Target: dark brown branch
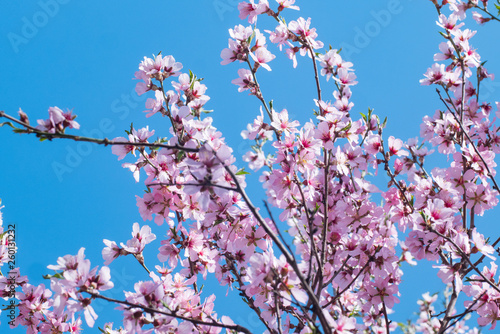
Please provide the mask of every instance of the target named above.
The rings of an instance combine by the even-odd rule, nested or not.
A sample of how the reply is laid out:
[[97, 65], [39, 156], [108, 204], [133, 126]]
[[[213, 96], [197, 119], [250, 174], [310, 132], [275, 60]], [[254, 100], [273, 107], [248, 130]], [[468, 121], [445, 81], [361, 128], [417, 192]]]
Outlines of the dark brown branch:
[[[331, 334], [331, 329], [326, 318], [323, 313], [319, 301], [311, 287], [302, 274], [295, 259], [278, 237], [259, 213], [238, 181], [235, 174], [228, 166], [224, 166], [226, 170], [234, 181], [238, 191], [241, 195], [245, 203], [259, 223], [259, 224], [271, 238], [276, 245], [285, 257], [299, 279], [303, 288], [307, 294], [314, 307], [315, 313], [317, 315], [326, 334]], [[212, 153], [223, 163], [223, 161], [217, 157], [216, 151]]]
[[463, 312], [460, 314], [450, 317], [450, 319], [456, 319], [456, 320], [446, 327], [444, 331], [445, 331], [452, 327], [466, 316], [467, 314], [472, 312], [472, 309], [475, 304], [483, 297], [486, 292], [483, 292], [479, 297], [475, 299], [471, 305]]
[[207, 181], [208, 182], [194, 183], [156, 183], [146, 184], [147, 187], [158, 186], [189, 186], [208, 187], [212, 187], [219, 188], [230, 191], [237, 191], [237, 188], [229, 187], [212, 183]]
[[239, 332], [247, 333], [248, 334], [252, 334], [252, 332], [246, 328], [242, 326], [238, 325], [228, 325], [216, 322], [208, 322], [196, 319], [186, 317], [178, 315], [174, 313], [170, 313], [155, 309], [150, 307], [144, 306], [137, 304], [131, 303], [127, 301], [123, 301], [93, 293], [91, 292], [85, 291], [95, 298], [105, 300], [107, 301], [142, 309], [149, 313], [155, 314], [160, 314], [168, 316], [182, 320], [190, 322], [196, 325], [210, 326], [214, 327], [225, 328]]
[[478, 9], [482, 11], [486, 14], [490, 16], [490, 19], [495, 20], [499, 22], [500, 22], [500, 19], [492, 14], [487, 10], [486, 6], [483, 8], [478, 5], [474, 5], [474, 8]]
[[30, 134], [35, 134], [40, 137], [50, 140], [55, 139], [68, 139], [76, 141], [89, 142], [97, 144], [106, 146], [111, 145], [118, 145], [127, 146], [127, 145], [140, 147], [159, 148], [163, 148], [182, 151], [187, 152], [197, 152], [200, 150], [197, 148], [191, 148], [185, 147], [178, 145], [169, 145], [158, 143], [150, 143], [136, 142], [122, 141], [110, 140], [106, 138], [102, 139], [79, 136], [62, 133], [50, 133], [39, 130], [33, 127], [26, 123], [22, 122], [7, 114], [0, 110], [0, 117], [3, 117], [15, 122], [26, 128], [25, 133]]
[[461, 256], [474, 270], [476, 272], [483, 278], [484, 282], [488, 284], [494, 289], [498, 292], [500, 293], [500, 288], [498, 287], [485, 277], [483, 273], [473, 264], [469, 258], [468, 254], [465, 254], [463, 250], [450, 238], [442, 234], [431, 227], [429, 227], [429, 231], [441, 237], [452, 244], [456, 249]]

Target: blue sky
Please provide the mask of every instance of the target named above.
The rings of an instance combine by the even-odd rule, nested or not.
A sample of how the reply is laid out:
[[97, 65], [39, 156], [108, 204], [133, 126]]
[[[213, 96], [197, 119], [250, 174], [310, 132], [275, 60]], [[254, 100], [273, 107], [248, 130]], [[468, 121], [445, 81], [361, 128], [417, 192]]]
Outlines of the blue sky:
[[[109, 1], [43, 0], [25, 2], [4, 1], [0, 15], [0, 109], [14, 116], [20, 107], [29, 115], [32, 123], [46, 117], [48, 106], [73, 109], [84, 135], [112, 138], [122, 136], [132, 121], [137, 128], [149, 124], [159, 135], [168, 131], [168, 124], [158, 118], [146, 120], [143, 113], [145, 97], [135, 96], [133, 76], [142, 57], [158, 53], [169, 54], [204, 80], [211, 100], [205, 107], [214, 111], [215, 124], [234, 149], [237, 159], [247, 151], [249, 144], [242, 140], [240, 133], [259, 111], [259, 101], [239, 92], [230, 81], [237, 77], [238, 64], [220, 66], [220, 51], [227, 46], [228, 29], [243, 22], [238, 19], [237, 0], [177, 1]], [[35, 137], [10, 133], [9, 128], [0, 128], [2, 164], [0, 168], [0, 195], [4, 208], [4, 223], [15, 223], [19, 251], [16, 261], [35, 284], [43, 282], [41, 275], [50, 272], [45, 266], [55, 263], [58, 256], [76, 253], [83, 246], [93, 265], [102, 265], [101, 251], [103, 238], [124, 242], [129, 238], [133, 222], [143, 223], [137, 210], [135, 196], [142, 194], [143, 188], [111, 153], [111, 149], [62, 140], [39, 142]], [[365, 112], [369, 106], [382, 118], [389, 117], [386, 136], [393, 135], [404, 140], [418, 135], [421, 118], [441, 107], [433, 88], [419, 86], [419, 82], [427, 68], [431, 66], [440, 41], [434, 8], [430, 1], [401, 0], [365, 1], [331, 1], [309, 0], [296, 2], [303, 10], [284, 12], [288, 21], [301, 16], [311, 18], [321, 41], [335, 48], [343, 48], [344, 55], [354, 63], [359, 84], [353, 88], [354, 113]], [[273, 49], [277, 57], [270, 65], [274, 71], [261, 74], [260, 79], [266, 99], [274, 99], [276, 109], [287, 108], [292, 116], [303, 122], [311, 118], [315, 89], [309, 58], [300, 58], [298, 68], [293, 70], [290, 60]], [[416, 309], [416, 300], [421, 293], [439, 289], [440, 281], [422, 283], [422, 275], [433, 272], [429, 265], [420, 265], [405, 272], [401, 302], [393, 319], [403, 321]], [[487, 37], [498, 31], [498, 23], [485, 26], [472, 41], [484, 60], [488, 60], [489, 70], [500, 75], [499, 45]], [[138, 265], [129, 259], [120, 259], [110, 265], [117, 290], [131, 289], [134, 282], [147, 277]], [[257, 332], [261, 331], [251, 316], [233, 308], [239, 297], [225, 297], [225, 291], [208, 282], [206, 290], [218, 293], [216, 308], [220, 315], [226, 314]], [[499, 100], [500, 84], [496, 81], [482, 88], [484, 98]], [[119, 315], [108, 306], [106, 311], [101, 311], [97, 324], [102, 325], [107, 318], [119, 323]], [[249, 188], [255, 203], [260, 203], [264, 195], [256, 182]], [[149, 246], [149, 267], [154, 267], [159, 240]], [[274, 22], [263, 17], [258, 20], [259, 28], [273, 29]], [[165, 231], [152, 223], [153, 231], [160, 240]], [[332, 92], [333, 84], [323, 84], [325, 95]], [[6, 328], [6, 317], [2, 313], [0, 328]], [[486, 216], [484, 224], [492, 223]]]

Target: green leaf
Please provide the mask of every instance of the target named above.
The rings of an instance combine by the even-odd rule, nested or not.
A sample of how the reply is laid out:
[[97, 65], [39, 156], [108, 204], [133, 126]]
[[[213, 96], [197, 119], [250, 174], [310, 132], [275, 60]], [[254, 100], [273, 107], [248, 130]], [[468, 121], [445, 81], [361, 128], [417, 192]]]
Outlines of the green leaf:
[[248, 37], [247, 41], [248, 45], [250, 45], [255, 35], [255, 31], [253, 31], [253, 33]]
[[346, 131], [347, 131], [351, 128], [352, 124], [353, 123], [350, 123], [342, 129], [340, 130], [341, 132]]
[[273, 100], [270, 100], [269, 103], [270, 109], [272, 112], [273, 108]]
[[177, 160], [179, 160], [179, 161], [183, 159], [185, 156], [185, 151], [179, 151], [177, 154]]
[[240, 169], [237, 173], [236, 171], [235, 175], [249, 175], [250, 173], [245, 171], [243, 167], [242, 169]]
[[45, 279], [49, 279], [54, 278], [62, 279], [64, 278], [62, 274], [63, 273], [56, 273], [53, 275], [51, 275], [49, 274], [41, 276]]
[[4, 123], [0, 123], [0, 127], [3, 127], [5, 125], [9, 126], [14, 129], [19, 129], [10, 122], [2, 122]]
[[425, 222], [427, 222], [427, 218], [423, 211], [419, 211], [418, 213], [419, 213]]
[[125, 131], [127, 134], [128, 135], [132, 134], [133, 128], [133, 121], [130, 126], [130, 130], [125, 130]]
[[316, 203], [316, 206], [312, 213], [312, 215], [315, 215], [320, 209], [320, 204], [318, 203]]
[[382, 128], [385, 128], [387, 123], [387, 118], [386, 116], [382, 124]]

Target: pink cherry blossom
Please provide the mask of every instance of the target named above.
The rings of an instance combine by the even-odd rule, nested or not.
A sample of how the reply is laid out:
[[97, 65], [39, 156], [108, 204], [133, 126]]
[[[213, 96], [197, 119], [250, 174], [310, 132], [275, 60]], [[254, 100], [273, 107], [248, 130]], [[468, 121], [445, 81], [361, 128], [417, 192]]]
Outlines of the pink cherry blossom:
[[[103, 267], [92, 267], [82, 247], [77, 254], [58, 258], [49, 275], [50, 289], [31, 283], [16, 269], [0, 279], [0, 297], [12, 297], [11, 284], [16, 283], [19, 314], [13, 323], [31, 332], [80, 332], [83, 317], [88, 327], [99, 325], [96, 299], [117, 300], [123, 317], [123, 328], [116, 329], [108, 322], [103, 327], [106, 333], [193, 333], [218, 333], [223, 330], [248, 332], [226, 316], [216, 315], [215, 296], [201, 288], [208, 277], [227, 287], [227, 293], [237, 293], [270, 332], [388, 333], [398, 331], [393, 311], [405, 291], [399, 293], [408, 265], [432, 260], [435, 274], [445, 284], [444, 299], [426, 292], [417, 303], [418, 313], [403, 329], [409, 332], [478, 334], [462, 316], [472, 312], [478, 325], [495, 327], [500, 315], [500, 298], [495, 250], [498, 241], [488, 240], [482, 215], [499, 204], [495, 157], [500, 151], [499, 127], [500, 103], [489, 100], [480, 85], [493, 78], [472, 41], [477, 31], [465, 28], [467, 11], [475, 8], [487, 14], [487, 1], [431, 1], [438, 13], [442, 39], [420, 84], [437, 88], [436, 107], [432, 114], [423, 117], [419, 137], [405, 141], [387, 133], [390, 128], [371, 108], [360, 116], [353, 63], [342, 60], [343, 53], [332, 47], [325, 51], [309, 18], [288, 19], [285, 8], [298, 9], [294, 0], [278, 0], [276, 12], [266, 0], [250, 0], [238, 4], [239, 15], [252, 26], [237, 25], [229, 31], [228, 47], [221, 51], [222, 65], [237, 61], [245, 63], [232, 83], [259, 103], [260, 111], [241, 133], [246, 143], [233, 151], [206, 108], [211, 101], [203, 80], [193, 73], [181, 73], [182, 65], [171, 56], [145, 57], [135, 75], [137, 94], [147, 94], [146, 116], [164, 117], [162, 134], [147, 127], [128, 129], [126, 137], [115, 138], [112, 151], [138, 182], [144, 173], [146, 191], [135, 199], [142, 220], [155, 222], [163, 237], [154, 247], [156, 236], [149, 224], [133, 223], [131, 239], [118, 243], [104, 238]], [[274, 31], [265, 30], [273, 44], [297, 65], [297, 55], [311, 57], [313, 114], [299, 123], [288, 113], [296, 107], [276, 111], [260, 83], [259, 66], [270, 70], [269, 62], [275, 58], [256, 19], [262, 14], [260, 22], [269, 18]], [[108, 265], [125, 255], [132, 255], [148, 274], [117, 298]], [[64, 129], [79, 127], [73, 114], [51, 106], [48, 120], [39, 120], [36, 135], [47, 139], [72, 138]], [[10, 250], [15, 251], [0, 214], [0, 266], [9, 262]], [[261, 180], [265, 201], [260, 207], [249, 184]], [[144, 249], [149, 243], [161, 265], [145, 266], [156, 257]], [[248, 177], [238, 158], [244, 152], [242, 159], [256, 175]], [[27, 124], [28, 116], [20, 111], [18, 125]], [[483, 24], [490, 20], [473, 13], [473, 18]], [[494, 261], [484, 264], [485, 256]]]
[[251, 52], [250, 55], [254, 61], [264, 68], [269, 71], [271, 71], [271, 69], [269, 65], [266, 64], [271, 61], [276, 57], [272, 53], [268, 51], [266, 47], [259, 47], [255, 52]]
[[295, 10], [299, 10], [299, 8], [298, 6], [294, 6], [295, 0], [276, 0], [276, 1], [279, 5], [278, 11], [282, 11], [285, 8], [293, 9]]
[[257, 15], [261, 14], [267, 11], [269, 7], [268, 0], [259, 0], [258, 4], [254, 4], [254, 0], [250, 0], [250, 3], [242, 2], [238, 3], [238, 9], [240, 12], [239, 18], [243, 20], [248, 17], [248, 22], [251, 24], [255, 24], [257, 19]]
[[250, 94], [256, 94], [256, 86], [254, 81], [253, 80], [252, 72], [250, 70], [244, 69], [239, 69], [238, 72], [239, 78], [231, 81], [234, 84], [239, 86], [238, 91], [241, 92], [249, 89], [250, 90]]

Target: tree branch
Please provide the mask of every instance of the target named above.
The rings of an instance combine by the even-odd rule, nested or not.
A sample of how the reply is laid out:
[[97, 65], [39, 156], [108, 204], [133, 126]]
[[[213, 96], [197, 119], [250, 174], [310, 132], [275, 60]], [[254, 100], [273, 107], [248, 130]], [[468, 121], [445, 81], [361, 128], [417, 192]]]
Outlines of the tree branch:
[[242, 332], [248, 334], [252, 334], [252, 332], [246, 328], [242, 326], [238, 325], [228, 325], [216, 322], [208, 322], [196, 319], [186, 317], [178, 315], [174, 313], [170, 313], [155, 309], [150, 307], [144, 306], [137, 304], [131, 303], [127, 301], [123, 301], [101, 295], [93, 293], [88, 291], [83, 291], [89, 294], [93, 297], [99, 299], [105, 300], [107, 301], [142, 309], [147, 312], [154, 314], [154, 313], [168, 316], [193, 323], [193, 324], [200, 325], [217, 327], [221, 328], [225, 328], [239, 332]]

